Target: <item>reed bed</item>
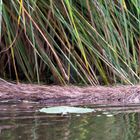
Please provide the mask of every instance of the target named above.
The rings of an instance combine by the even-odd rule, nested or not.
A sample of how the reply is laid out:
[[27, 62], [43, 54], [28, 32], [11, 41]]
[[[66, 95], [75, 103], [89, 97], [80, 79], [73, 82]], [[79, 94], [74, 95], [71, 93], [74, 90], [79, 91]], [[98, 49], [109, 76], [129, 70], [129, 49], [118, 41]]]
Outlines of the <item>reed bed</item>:
[[62, 0], [9, 0], [11, 1], [4, 0], [0, 0], [0, 77], [7, 80], [7, 79], [14, 80], [17, 82], [26, 81], [33, 83], [59, 84], [64, 85], [68, 84], [87, 85], [99, 85], [132, 84], [137, 84], [140, 80], [139, 76], [140, 72], [140, 0]]

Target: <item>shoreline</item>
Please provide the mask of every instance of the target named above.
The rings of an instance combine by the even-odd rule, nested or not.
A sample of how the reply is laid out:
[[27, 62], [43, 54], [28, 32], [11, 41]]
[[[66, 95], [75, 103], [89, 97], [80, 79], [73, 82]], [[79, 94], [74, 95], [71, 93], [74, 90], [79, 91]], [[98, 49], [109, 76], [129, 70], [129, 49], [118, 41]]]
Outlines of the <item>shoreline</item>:
[[140, 102], [140, 85], [133, 85], [135, 86], [127, 85], [122, 85], [110, 87], [104, 86], [89, 86], [85, 87], [71, 86], [60, 86], [54, 85], [50, 86], [46, 85], [28, 84], [20, 84], [22, 83], [16, 84], [9, 84], [4, 82], [0, 82], [0, 102], [3, 101], [8, 100], [12, 102], [24, 101], [35, 102], [43, 104], [48, 106], [61, 105], [111, 105], [116, 105], [127, 106], [131, 104], [139, 104]]

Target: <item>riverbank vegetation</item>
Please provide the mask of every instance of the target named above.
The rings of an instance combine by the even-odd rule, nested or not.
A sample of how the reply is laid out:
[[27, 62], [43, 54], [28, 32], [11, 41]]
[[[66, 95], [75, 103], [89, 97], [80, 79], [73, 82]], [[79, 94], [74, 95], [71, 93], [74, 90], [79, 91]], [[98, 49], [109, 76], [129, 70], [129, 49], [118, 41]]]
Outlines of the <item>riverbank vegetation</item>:
[[135, 84], [139, 82], [140, 66], [140, 4], [139, 0], [82, 0], [46, 0], [48, 1], [40, 0], [11, 0], [10, 2], [6, 0], [0, 0], [0, 73], [0, 77], [7, 80], [7, 79], [14, 80], [17, 82], [21, 81], [25, 81], [50, 84], [72, 84], [95, 85], [102, 84], [106, 85], [119, 83], [122, 84]]

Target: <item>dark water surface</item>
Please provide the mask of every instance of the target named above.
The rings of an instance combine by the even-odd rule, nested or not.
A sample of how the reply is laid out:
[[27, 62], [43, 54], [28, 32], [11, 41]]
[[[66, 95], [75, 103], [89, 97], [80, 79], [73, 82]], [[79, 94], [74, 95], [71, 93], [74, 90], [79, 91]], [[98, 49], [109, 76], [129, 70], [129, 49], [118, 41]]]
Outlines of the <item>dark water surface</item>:
[[66, 116], [56, 115], [47, 115], [43, 113], [39, 113], [37, 110], [42, 107], [37, 104], [33, 103], [20, 103], [16, 104], [6, 102], [8, 103], [0, 103], [0, 140], [140, 140], [140, 114], [139, 112], [140, 106], [124, 107], [111, 108], [111, 107], [104, 108], [100, 107], [95, 110], [99, 111], [89, 114], [81, 115], [70, 115]]

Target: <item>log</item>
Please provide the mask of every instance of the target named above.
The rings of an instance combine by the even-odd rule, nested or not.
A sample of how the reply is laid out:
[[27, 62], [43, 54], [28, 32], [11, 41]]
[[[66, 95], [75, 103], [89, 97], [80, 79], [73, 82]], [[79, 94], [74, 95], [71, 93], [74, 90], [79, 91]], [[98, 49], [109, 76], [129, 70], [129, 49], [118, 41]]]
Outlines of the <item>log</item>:
[[122, 105], [122, 106], [126, 105], [135, 104], [139, 104], [140, 102], [140, 85], [136, 85], [132, 86], [130, 85], [108, 86], [87, 86], [81, 87], [70, 85], [72, 86], [60, 86], [54, 85], [50, 86], [46, 85], [28, 84], [21, 84], [23, 83], [17, 84], [13, 84], [4, 82], [0, 82], [0, 102], [2, 102], [6, 100], [13, 102], [26, 101], [31, 102], [35, 102], [47, 105], [47, 106], [60, 105], [118, 105]]

